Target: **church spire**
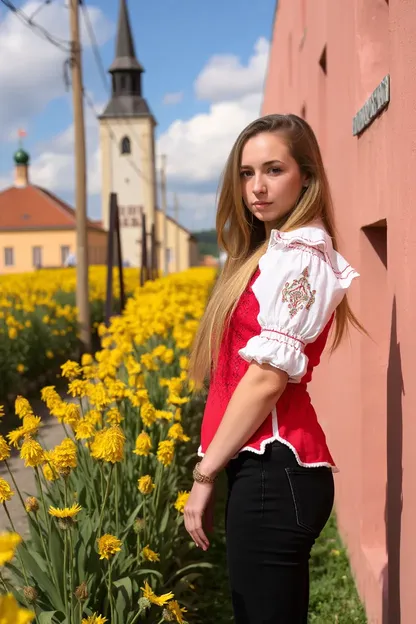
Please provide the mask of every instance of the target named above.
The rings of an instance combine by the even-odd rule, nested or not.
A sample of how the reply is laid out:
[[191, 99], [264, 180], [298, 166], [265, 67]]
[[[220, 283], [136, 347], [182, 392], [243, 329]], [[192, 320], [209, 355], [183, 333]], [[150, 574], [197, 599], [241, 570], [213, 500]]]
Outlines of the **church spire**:
[[127, 0], [120, 0], [115, 57], [109, 71], [112, 77], [112, 94], [111, 99], [101, 117], [128, 117], [153, 116], [142, 94], [142, 74], [145, 68], [137, 61], [127, 5]]
[[141, 72], [145, 71], [138, 61], [136, 57], [134, 42], [132, 34], [126, 0], [120, 0], [116, 49], [116, 56], [114, 61], [109, 70], [111, 73], [118, 70], [135, 70]]

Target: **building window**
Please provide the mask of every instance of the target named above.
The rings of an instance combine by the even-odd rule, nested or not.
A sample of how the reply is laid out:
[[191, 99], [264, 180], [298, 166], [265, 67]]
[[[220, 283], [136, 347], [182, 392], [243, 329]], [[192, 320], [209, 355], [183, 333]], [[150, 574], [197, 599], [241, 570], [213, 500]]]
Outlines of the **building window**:
[[70, 251], [70, 247], [65, 245], [61, 246], [61, 263], [64, 267], [66, 265]]
[[130, 139], [126, 136], [122, 139], [121, 144], [121, 154], [131, 154], [131, 144]]
[[8, 247], [4, 249], [4, 260], [5, 266], [14, 266], [14, 250], [12, 247]]
[[32, 263], [34, 267], [40, 268], [42, 265], [42, 247], [38, 246], [34, 246], [32, 249]]

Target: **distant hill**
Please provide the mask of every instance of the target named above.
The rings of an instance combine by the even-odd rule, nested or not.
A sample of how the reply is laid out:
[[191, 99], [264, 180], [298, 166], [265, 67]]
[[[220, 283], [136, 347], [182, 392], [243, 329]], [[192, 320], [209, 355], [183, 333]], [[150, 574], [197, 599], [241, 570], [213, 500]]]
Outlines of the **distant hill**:
[[199, 252], [202, 256], [205, 255], [211, 255], [215, 257], [219, 257], [219, 252], [217, 242], [217, 235], [215, 229], [209, 230], [204, 230], [191, 233], [197, 238], [198, 244]]

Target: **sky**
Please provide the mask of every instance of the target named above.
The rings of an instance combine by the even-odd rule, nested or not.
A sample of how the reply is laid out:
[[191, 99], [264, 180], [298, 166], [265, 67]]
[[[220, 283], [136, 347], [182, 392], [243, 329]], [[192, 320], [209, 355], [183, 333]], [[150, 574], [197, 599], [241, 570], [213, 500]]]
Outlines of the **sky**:
[[[160, 154], [167, 155], [168, 210], [172, 215], [173, 194], [177, 193], [180, 207], [179, 221], [192, 231], [214, 227], [215, 203], [219, 178], [230, 149], [240, 131], [260, 114], [264, 78], [267, 66], [275, 0], [152, 0], [129, 0], [128, 4], [137, 57], [145, 69], [142, 81], [142, 91], [158, 124], [156, 130], [156, 166], [160, 167]], [[65, 0], [31, 1], [12, 0], [17, 7], [64, 44], [62, 50], [31, 30], [12, 12], [0, 2], [0, 190], [13, 184], [13, 155], [17, 148], [19, 127], [25, 130], [24, 147], [31, 155], [30, 178], [32, 183], [45, 187], [72, 205], [74, 201], [74, 183], [72, 97], [67, 84], [68, 67], [69, 17]], [[84, 0], [105, 71], [109, 67], [114, 57], [119, 0]], [[101, 219], [100, 162], [97, 121], [92, 109], [85, 107], [88, 169], [88, 213], [91, 218]], [[101, 112], [109, 98], [109, 75], [101, 74], [81, 13], [81, 30], [83, 49], [84, 86], [97, 112]]]

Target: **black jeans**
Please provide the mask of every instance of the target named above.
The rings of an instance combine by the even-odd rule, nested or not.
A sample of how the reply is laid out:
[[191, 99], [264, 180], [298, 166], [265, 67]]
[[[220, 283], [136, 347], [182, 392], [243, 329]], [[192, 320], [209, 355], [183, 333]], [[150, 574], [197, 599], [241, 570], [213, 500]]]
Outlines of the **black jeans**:
[[227, 465], [229, 487], [226, 514], [227, 558], [232, 600], [236, 624], [307, 624], [309, 596], [309, 560], [311, 548], [328, 520], [334, 502], [334, 481], [331, 469], [326, 467], [306, 468], [299, 466], [292, 451], [280, 442], [276, 441], [267, 446], [264, 454], [243, 451]]

